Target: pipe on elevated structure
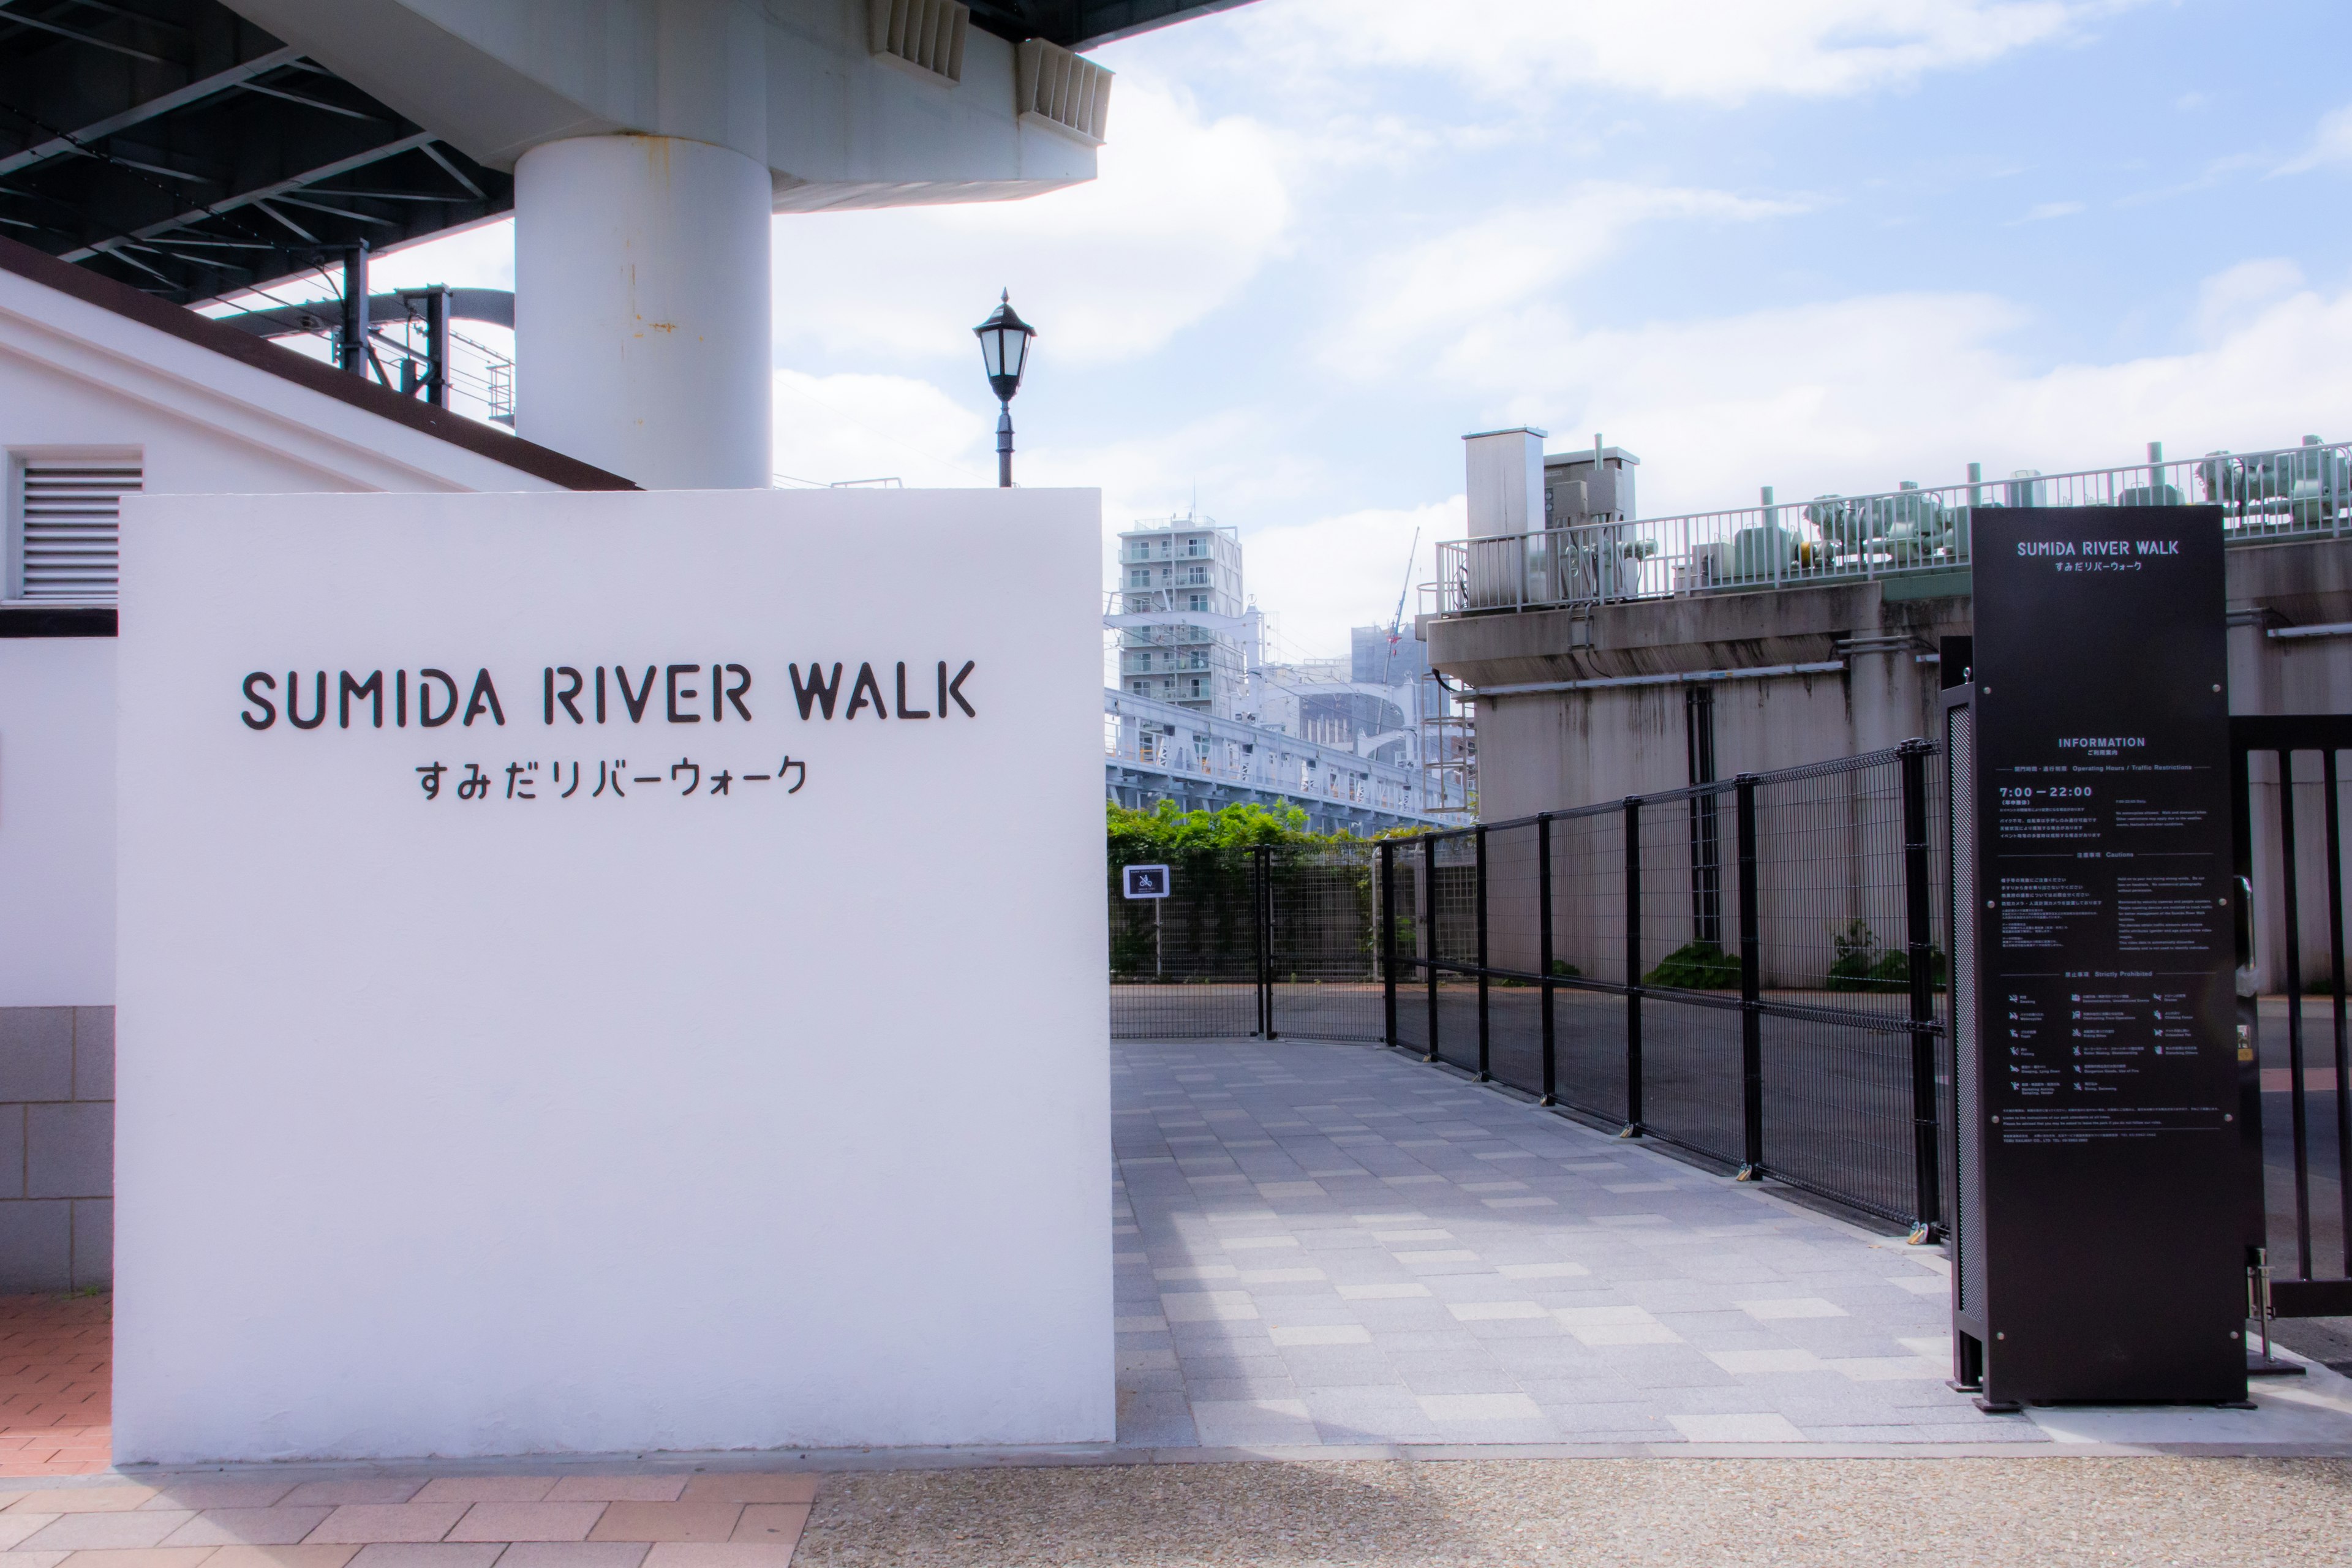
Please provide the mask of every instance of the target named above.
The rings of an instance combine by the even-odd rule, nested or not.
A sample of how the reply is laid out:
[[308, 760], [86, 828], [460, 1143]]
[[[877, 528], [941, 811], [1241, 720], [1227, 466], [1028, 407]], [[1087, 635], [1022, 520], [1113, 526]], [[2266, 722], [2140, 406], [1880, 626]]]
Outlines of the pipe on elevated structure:
[[771, 170], [741, 152], [667, 135], [601, 135], [547, 142], [526, 152], [516, 164], [517, 432], [527, 438], [623, 474], [648, 489], [763, 489], [772, 484], [770, 230], [773, 197]]

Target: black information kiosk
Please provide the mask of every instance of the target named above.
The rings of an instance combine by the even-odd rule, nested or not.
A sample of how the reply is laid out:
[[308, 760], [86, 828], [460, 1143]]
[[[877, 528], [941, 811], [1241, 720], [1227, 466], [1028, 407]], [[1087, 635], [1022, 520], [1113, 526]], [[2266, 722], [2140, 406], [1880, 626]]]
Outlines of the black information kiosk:
[[1995, 1409], [2044, 1402], [2236, 1402], [2245, 1398], [2243, 1157], [2239, 1136], [2221, 514], [2212, 507], [1980, 509], [1974, 512], [1971, 679], [1945, 695], [1951, 795], [1956, 1147], [1955, 1380]]

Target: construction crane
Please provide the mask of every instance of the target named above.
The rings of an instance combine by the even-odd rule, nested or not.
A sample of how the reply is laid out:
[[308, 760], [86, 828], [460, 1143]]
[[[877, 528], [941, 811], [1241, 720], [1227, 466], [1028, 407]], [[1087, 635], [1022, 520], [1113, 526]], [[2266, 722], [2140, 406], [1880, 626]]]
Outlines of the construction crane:
[[1418, 535], [1420, 531], [1417, 527], [1409, 548], [1403, 583], [1387, 641], [1382, 684], [1391, 685], [1393, 660], [1401, 637], [1402, 618], [1406, 600], [1410, 594], [1413, 562], [1417, 553]]

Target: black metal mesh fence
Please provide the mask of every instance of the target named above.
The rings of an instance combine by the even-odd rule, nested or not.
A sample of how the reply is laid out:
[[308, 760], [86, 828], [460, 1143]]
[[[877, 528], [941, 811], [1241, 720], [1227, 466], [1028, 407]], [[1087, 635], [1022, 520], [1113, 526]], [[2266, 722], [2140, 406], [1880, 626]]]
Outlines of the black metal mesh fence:
[[1265, 893], [1270, 1021], [1275, 1034], [1303, 1037], [1378, 1040], [1383, 1037], [1385, 1008], [1380, 939], [1378, 851], [1370, 845], [1277, 846], [1259, 852]]
[[[1277, 1035], [1374, 1041], [1384, 1039], [1386, 1002], [1380, 926], [1380, 858], [1376, 845], [1363, 844], [1216, 847], [1170, 856], [1164, 897], [1129, 898], [1124, 880], [1125, 858], [1108, 866], [1112, 1035], [1125, 1038], [1250, 1037], [1272, 1029]], [[1414, 940], [1412, 888], [1406, 889], [1400, 939], [1410, 952]]]
[[1131, 900], [1124, 896], [1124, 861], [1108, 866], [1112, 1034], [1138, 1038], [1243, 1037], [1259, 1033], [1259, 929], [1256, 861], [1251, 849], [1221, 847], [1170, 856], [1167, 897]]
[[1204, 851], [1171, 864], [1167, 898], [1128, 901], [1112, 868], [1113, 1034], [1129, 1037], [1291, 1035], [1386, 1041], [1574, 1112], [1673, 1142], [1707, 1160], [1790, 1183], [1895, 1220], [1943, 1225], [1937, 1140], [1950, 1113], [1940, 845], [1942, 773], [1928, 744], [1917, 741], [1891, 751], [1567, 812], [1382, 843]]

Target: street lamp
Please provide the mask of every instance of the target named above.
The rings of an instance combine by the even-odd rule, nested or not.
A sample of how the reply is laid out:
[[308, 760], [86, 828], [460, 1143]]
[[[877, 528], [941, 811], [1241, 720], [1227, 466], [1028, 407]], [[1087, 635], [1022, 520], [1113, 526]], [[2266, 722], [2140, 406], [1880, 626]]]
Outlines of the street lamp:
[[1000, 306], [974, 331], [981, 342], [985, 370], [992, 392], [1000, 398], [1001, 413], [997, 434], [1000, 488], [1012, 486], [1013, 429], [1008, 405], [1021, 385], [1030, 340], [1035, 336], [1035, 330], [1021, 320], [1009, 304], [1009, 289], [1002, 293]]

